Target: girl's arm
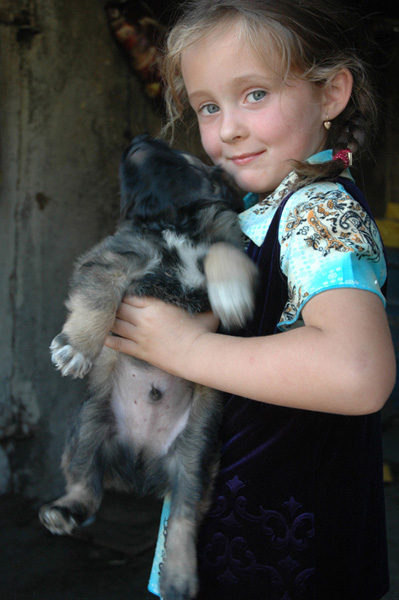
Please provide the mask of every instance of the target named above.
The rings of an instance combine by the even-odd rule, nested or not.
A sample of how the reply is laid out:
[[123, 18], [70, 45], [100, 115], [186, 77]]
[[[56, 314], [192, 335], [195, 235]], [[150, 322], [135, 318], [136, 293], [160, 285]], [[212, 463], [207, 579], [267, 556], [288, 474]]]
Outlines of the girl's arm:
[[123, 337], [108, 336], [107, 346], [142, 359], [180, 377], [227, 392], [273, 404], [296, 408], [352, 415], [365, 414], [377, 411], [383, 406], [392, 390], [395, 379], [395, 360], [391, 336], [384, 308], [379, 297], [370, 292], [354, 289], [342, 289], [323, 292], [312, 298], [305, 306], [302, 312], [305, 326], [275, 335], [262, 337], [242, 338], [216, 333], [217, 320], [211, 313], [194, 317], [174, 306], [152, 299], [126, 298], [121, 305], [113, 332]]

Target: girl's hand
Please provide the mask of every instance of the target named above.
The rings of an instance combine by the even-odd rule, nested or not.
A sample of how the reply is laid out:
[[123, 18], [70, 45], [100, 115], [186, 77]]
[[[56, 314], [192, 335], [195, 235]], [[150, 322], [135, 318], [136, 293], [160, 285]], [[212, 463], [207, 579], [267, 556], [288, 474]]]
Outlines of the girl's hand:
[[274, 335], [255, 337], [244, 337], [215, 333], [218, 319], [211, 313], [192, 316], [177, 307], [154, 299], [129, 297], [122, 302], [112, 331], [121, 337], [109, 336], [106, 341], [107, 346], [144, 360], [176, 376], [232, 394], [276, 405], [338, 414], [359, 415], [377, 411], [382, 407], [392, 390], [395, 380], [395, 358], [389, 326], [383, 304], [378, 296], [370, 292], [351, 288], [325, 291], [308, 300], [302, 312], [305, 325]]
[[140, 298], [132, 296], [126, 296], [122, 302], [117, 312], [116, 318], [112, 331], [116, 336], [107, 335], [105, 346], [141, 359], [175, 375], [184, 376], [184, 365], [192, 346], [201, 335], [216, 332], [219, 321], [212, 312], [192, 316], [182, 309], [153, 298]]

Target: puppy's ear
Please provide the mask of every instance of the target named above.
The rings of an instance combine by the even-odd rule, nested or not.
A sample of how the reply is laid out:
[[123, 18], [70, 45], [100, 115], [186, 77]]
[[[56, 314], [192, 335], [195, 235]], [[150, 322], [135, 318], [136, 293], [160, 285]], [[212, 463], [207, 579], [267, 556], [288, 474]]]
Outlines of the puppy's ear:
[[131, 148], [127, 148], [122, 155], [119, 168], [120, 192], [120, 215], [121, 219], [131, 218], [133, 215], [135, 207], [135, 202], [137, 193], [136, 186], [138, 175], [137, 169], [134, 168], [128, 161], [128, 154]]
[[161, 225], [165, 220], [171, 223], [175, 214], [175, 199], [173, 195], [169, 179], [173, 180], [174, 168], [170, 168], [161, 161], [156, 161], [135, 165], [128, 158], [120, 165], [120, 190], [121, 194], [120, 209], [121, 219], [136, 219]]
[[232, 210], [238, 213], [244, 210], [244, 203], [237, 187], [232, 177], [225, 172], [220, 166], [211, 167], [211, 179], [215, 189], [216, 194], [224, 201], [225, 201]]
[[135, 197], [133, 193], [129, 190], [121, 183], [120, 198], [120, 220], [130, 219], [133, 217], [135, 206]]

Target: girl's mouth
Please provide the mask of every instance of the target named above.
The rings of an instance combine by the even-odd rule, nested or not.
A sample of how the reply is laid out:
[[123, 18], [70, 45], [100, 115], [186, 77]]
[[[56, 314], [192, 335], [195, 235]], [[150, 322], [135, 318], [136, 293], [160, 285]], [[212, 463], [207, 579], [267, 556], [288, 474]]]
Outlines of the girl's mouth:
[[230, 158], [231, 162], [238, 166], [245, 165], [251, 162], [257, 158], [265, 152], [261, 151], [256, 153], [251, 153], [234, 156]]

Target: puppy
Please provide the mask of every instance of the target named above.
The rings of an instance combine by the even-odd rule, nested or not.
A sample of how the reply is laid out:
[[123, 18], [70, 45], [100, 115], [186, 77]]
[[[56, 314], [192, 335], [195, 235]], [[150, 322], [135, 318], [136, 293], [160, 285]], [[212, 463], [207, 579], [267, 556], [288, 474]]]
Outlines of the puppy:
[[64, 376], [83, 377], [89, 372], [89, 392], [67, 441], [62, 460], [66, 483], [66, 495], [40, 509], [40, 520], [54, 534], [69, 534], [99, 508], [104, 488], [162, 496], [169, 492], [172, 499], [167, 538], [167, 548], [161, 578], [161, 592], [164, 600], [182, 600], [194, 597], [197, 591], [196, 536], [198, 525], [209, 503], [213, 480], [218, 468], [218, 430], [221, 414], [221, 394], [213, 390], [168, 374], [144, 362], [104, 347], [104, 340], [113, 324], [117, 308], [125, 295], [152, 296], [181, 307], [194, 314], [211, 309], [220, 317], [223, 327], [230, 329], [242, 325], [252, 315], [254, 300], [255, 267], [241, 250], [241, 236], [236, 213], [242, 208], [220, 168], [207, 166], [190, 154], [172, 149], [163, 141], [138, 135], [123, 155], [120, 168], [122, 218], [116, 232], [78, 259], [72, 279], [69, 299], [66, 303], [69, 313], [62, 331], [51, 343], [52, 360]]

